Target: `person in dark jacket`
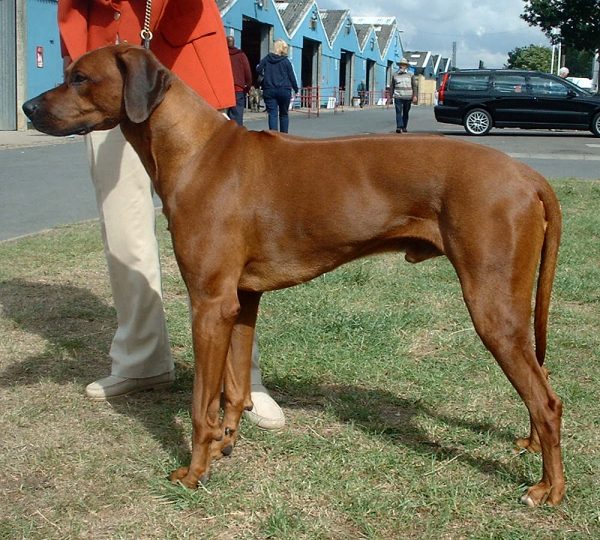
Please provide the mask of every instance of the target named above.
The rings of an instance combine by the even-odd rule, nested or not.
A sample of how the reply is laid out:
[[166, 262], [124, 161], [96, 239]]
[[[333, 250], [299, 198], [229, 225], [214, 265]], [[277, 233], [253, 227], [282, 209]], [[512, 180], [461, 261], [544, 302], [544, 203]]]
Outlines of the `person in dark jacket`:
[[234, 83], [236, 101], [236, 105], [227, 110], [228, 116], [240, 125], [243, 125], [243, 117], [246, 99], [246, 96], [252, 83], [252, 75], [249, 62], [245, 53], [240, 49], [235, 46], [235, 41], [233, 36], [228, 36], [227, 39], [229, 54], [232, 68]]
[[257, 74], [262, 77], [263, 97], [268, 115], [269, 130], [277, 130], [279, 117], [279, 131], [287, 133], [289, 125], [289, 117], [288, 112], [293, 92], [298, 93], [298, 86], [291, 62], [287, 59], [288, 45], [282, 40], [276, 40], [274, 44], [274, 51], [263, 58], [257, 66]]

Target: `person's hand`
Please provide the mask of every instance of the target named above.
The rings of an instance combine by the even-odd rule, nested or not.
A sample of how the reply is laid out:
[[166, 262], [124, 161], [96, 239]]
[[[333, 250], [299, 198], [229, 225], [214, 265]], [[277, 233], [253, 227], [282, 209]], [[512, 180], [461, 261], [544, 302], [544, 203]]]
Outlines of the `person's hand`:
[[413, 104], [416, 104], [418, 100], [417, 96], [413, 96], [412, 101]]

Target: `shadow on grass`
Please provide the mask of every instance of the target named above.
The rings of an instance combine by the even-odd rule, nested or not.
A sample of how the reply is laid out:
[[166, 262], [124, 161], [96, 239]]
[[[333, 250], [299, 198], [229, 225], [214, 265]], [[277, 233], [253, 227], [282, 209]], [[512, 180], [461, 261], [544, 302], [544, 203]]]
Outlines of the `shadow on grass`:
[[501, 461], [474, 456], [472, 450], [432, 441], [430, 436], [419, 425], [418, 419], [426, 416], [451, 427], [469, 431], [483, 439], [492, 437], [505, 443], [509, 451], [518, 435], [488, 422], [473, 422], [460, 417], [441, 414], [422, 403], [400, 398], [387, 390], [362, 388], [352, 385], [313, 385], [309, 382], [305, 383], [291, 383], [283, 378], [272, 382], [281, 392], [277, 397], [279, 404], [289, 408], [332, 410], [342, 422], [351, 422], [362, 431], [374, 437], [378, 437], [390, 444], [403, 446], [425, 456], [435, 455], [438, 460], [455, 459], [491, 476], [499, 476], [516, 484], [525, 484], [531, 480], [514, 472]]
[[[110, 360], [107, 354], [116, 328], [116, 317], [114, 308], [88, 290], [75, 286], [33, 282], [20, 279], [12, 279], [0, 283], [0, 312], [4, 318], [10, 320], [23, 331], [43, 338], [47, 342], [43, 351], [36, 347], [36, 352], [18, 362], [13, 362], [0, 373], [0, 388], [34, 385], [43, 380], [62, 384], [76, 382], [83, 396], [85, 386], [92, 381], [105, 376], [110, 372]], [[189, 410], [192, 375], [191, 366], [177, 365], [177, 382], [172, 391], [158, 392], [143, 392], [132, 396], [109, 400], [114, 411], [137, 419], [169, 453], [180, 458], [187, 439], [174, 418], [183, 410]]]
[[26, 281], [21, 279], [12, 279], [0, 283], [0, 306], [3, 317], [12, 320], [22, 331], [39, 336], [46, 341], [45, 349], [9, 366], [0, 376], [0, 386], [5, 387], [33, 384], [43, 379], [49, 379], [59, 383], [68, 381], [89, 382], [107, 369], [104, 361], [114, 330], [114, 309], [88, 291], [79, 287]]
[[[24, 331], [38, 335], [48, 342], [46, 350], [12, 364], [0, 374], [0, 387], [31, 386], [43, 379], [63, 383], [75, 381], [80, 384], [82, 394], [85, 384], [107, 374], [110, 368], [107, 353], [115, 328], [115, 310], [89, 291], [75, 286], [50, 284], [14, 279], [0, 283], [0, 304], [4, 317], [11, 320]], [[526, 479], [517, 477], [500, 462], [473, 456], [467, 451], [434, 442], [418, 425], [417, 418], [425, 415], [452, 426], [495, 437], [511, 444], [516, 434], [496, 429], [493, 424], [472, 422], [460, 418], [442, 415], [420, 403], [402, 399], [385, 390], [363, 388], [349, 385], [325, 386], [309, 383], [295, 383], [283, 379], [272, 382], [282, 391], [277, 397], [281, 405], [292, 408], [333, 410], [342, 422], [351, 421], [366, 433], [383, 439], [391, 445], [401, 445], [427, 456], [434, 454], [440, 459], [457, 459], [487, 474], [498, 475], [518, 483], [525, 483]], [[176, 383], [170, 391], [140, 393], [132, 396], [111, 400], [111, 405], [118, 413], [132, 417], [139, 421], [167, 452], [180, 462], [187, 462], [189, 452], [183, 427], [174, 419], [182, 412], [190, 409], [193, 377], [193, 366], [178, 363]]]

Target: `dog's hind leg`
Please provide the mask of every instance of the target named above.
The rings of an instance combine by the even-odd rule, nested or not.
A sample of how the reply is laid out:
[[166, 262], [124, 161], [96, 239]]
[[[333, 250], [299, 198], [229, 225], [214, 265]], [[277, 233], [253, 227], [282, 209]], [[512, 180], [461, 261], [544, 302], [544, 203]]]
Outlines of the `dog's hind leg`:
[[222, 424], [223, 432], [222, 440], [213, 442], [211, 448], [211, 456], [216, 459], [222, 456], [229, 456], [233, 450], [239, 429], [239, 424], [243, 411], [252, 409], [252, 403], [250, 397], [250, 380], [252, 352], [257, 314], [261, 293], [238, 291], [238, 296], [240, 303], [240, 313], [234, 326], [231, 338], [231, 344], [225, 368], [223, 397], [224, 415]]
[[530, 506], [536, 506], [547, 501], [551, 504], [559, 504], [564, 495], [565, 487], [560, 445], [560, 435], [562, 408], [561, 402], [551, 388], [535, 354], [531, 329], [531, 298], [542, 233], [536, 234], [538, 230], [534, 222], [511, 234], [511, 228], [500, 224], [498, 229], [483, 229], [487, 233], [479, 238], [476, 232], [470, 230], [470, 242], [458, 241], [456, 236], [448, 241], [451, 246], [449, 256], [459, 275], [464, 297], [476, 330], [487, 348], [493, 355], [528, 409], [533, 427], [538, 436], [543, 460], [543, 473], [541, 481], [528, 489], [521, 501]]
[[542, 370], [537, 362], [529, 334], [525, 328], [529, 320], [524, 317], [513, 317], [507, 313], [503, 313], [508, 302], [506, 296], [500, 301], [489, 298], [487, 302], [480, 298], [476, 302], [470, 301], [470, 310], [476, 329], [486, 346], [494, 356], [527, 407], [531, 420], [532, 432], [539, 442], [543, 459], [543, 473], [541, 481], [529, 489], [522, 499], [524, 503], [534, 507], [547, 501], [552, 504], [558, 504], [562, 500], [565, 490], [560, 444], [560, 436], [562, 409], [561, 401], [552, 390]]
[[[541, 445], [540, 441], [539, 436], [535, 428], [533, 421], [530, 416], [530, 433], [528, 437], [518, 438], [515, 443], [517, 450], [526, 450], [530, 452], [537, 453], [541, 451]], [[542, 370], [546, 379], [549, 380], [549, 376], [548, 371], [545, 367], [541, 367]]]
[[192, 312], [192, 329], [195, 363], [195, 368], [192, 403], [192, 453], [190, 466], [181, 468], [171, 473], [170, 478], [173, 482], [179, 481], [187, 487], [195, 489], [199, 482], [205, 482], [208, 478], [211, 456], [211, 444], [217, 440], [221, 440], [223, 433], [220, 416], [220, 397], [223, 385], [226, 358], [229, 350], [233, 326], [240, 312], [240, 307], [236, 291], [214, 291], [219, 285], [213, 284], [211, 288], [213, 292], [210, 297], [203, 295], [207, 288], [204, 284], [196, 288], [188, 283]]

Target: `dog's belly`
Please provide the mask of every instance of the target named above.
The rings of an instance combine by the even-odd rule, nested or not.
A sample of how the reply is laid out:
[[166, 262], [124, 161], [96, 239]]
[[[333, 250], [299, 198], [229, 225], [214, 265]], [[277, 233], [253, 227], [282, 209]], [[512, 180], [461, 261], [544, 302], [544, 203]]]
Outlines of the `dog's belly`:
[[331, 261], [327, 265], [323, 261], [311, 263], [307, 261], [299, 262], [291, 262], [289, 261], [275, 264], [271, 261], [264, 263], [249, 263], [245, 268], [238, 285], [238, 289], [258, 292], [276, 290], [291, 287], [306, 282], [343, 264], [343, 262], [336, 263]]
[[417, 233], [416, 229], [411, 229], [402, 234], [388, 238], [377, 238], [360, 244], [338, 249], [321, 250], [317, 248], [309, 252], [295, 253], [284, 258], [278, 257], [267, 260], [247, 262], [239, 282], [239, 288], [256, 292], [274, 290], [291, 287], [309, 281], [346, 263], [356, 259], [384, 252], [404, 252], [406, 261], [416, 263], [445, 254], [438, 234], [423, 234], [427, 228], [429, 233], [434, 231], [434, 227], [427, 227]]

